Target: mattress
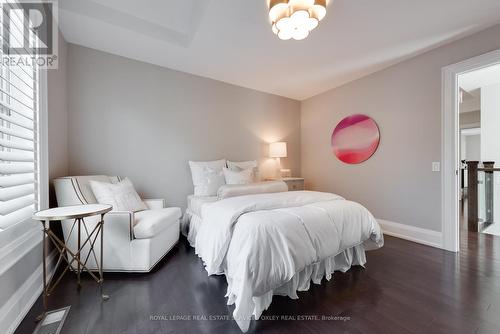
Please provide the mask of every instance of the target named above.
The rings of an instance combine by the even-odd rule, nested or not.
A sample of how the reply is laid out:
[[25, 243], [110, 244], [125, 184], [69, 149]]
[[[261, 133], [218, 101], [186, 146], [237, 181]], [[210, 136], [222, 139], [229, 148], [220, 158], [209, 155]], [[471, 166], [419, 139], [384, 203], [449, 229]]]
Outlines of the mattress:
[[187, 210], [196, 215], [201, 216], [201, 209], [203, 204], [217, 201], [217, 196], [201, 196], [189, 195], [187, 199]]
[[201, 224], [201, 211], [202, 207], [205, 203], [209, 203], [217, 201], [217, 196], [201, 196], [189, 195], [187, 199], [187, 208], [185, 213], [181, 221], [181, 230], [182, 234], [186, 236], [190, 244], [194, 247], [194, 241], [196, 237], [198, 231]]

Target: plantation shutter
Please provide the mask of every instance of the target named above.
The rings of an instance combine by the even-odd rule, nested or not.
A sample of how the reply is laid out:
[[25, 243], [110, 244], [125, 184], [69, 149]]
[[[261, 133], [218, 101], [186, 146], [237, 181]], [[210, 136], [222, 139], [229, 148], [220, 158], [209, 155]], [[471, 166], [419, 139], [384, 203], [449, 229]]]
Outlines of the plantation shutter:
[[[0, 65], [0, 230], [4, 230], [10, 226], [30, 219], [37, 206], [37, 145], [37, 114], [38, 72], [36, 68], [29, 65], [10, 66]], [[13, 11], [9, 23], [1, 22], [1, 36], [4, 41], [6, 32], [10, 34], [10, 43], [17, 43], [21, 45], [23, 41], [33, 36], [24, 36], [22, 27], [29, 22], [23, 17], [22, 12]], [[0, 53], [3, 57], [3, 49]]]

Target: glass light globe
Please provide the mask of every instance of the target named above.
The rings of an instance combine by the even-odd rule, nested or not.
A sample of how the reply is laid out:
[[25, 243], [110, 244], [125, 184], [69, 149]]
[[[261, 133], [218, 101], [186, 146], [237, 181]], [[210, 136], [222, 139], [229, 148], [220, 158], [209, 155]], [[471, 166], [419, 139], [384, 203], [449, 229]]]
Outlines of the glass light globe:
[[269, 10], [269, 17], [271, 21], [273, 33], [283, 40], [288, 40], [292, 38], [296, 40], [301, 40], [307, 37], [311, 31], [317, 27], [326, 14], [326, 8], [328, 4], [329, 0], [269, 0], [268, 5], [272, 6]]
[[284, 3], [279, 3], [275, 5], [269, 10], [269, 18], [271, 22], [276, 22], [280, 17], [284, 16], [284, 14], [288, 9], [288, 4]]
[[278, 37], [282, 40], [288, 40], [292, 38], [293, 30], [280, 30], [278, 34]]
[[273, 23], [272, 26], [272, 30], [274, 34], [278, 34], [279, 31], [276, 26], [276, 23]]
[[311, 31], [315, 29], [319, 24], [319, 20], [315, 18], [309, 18], [306, 25], [308, 30]]
[[300, 29], [295, 29], [293, 32], [293, 36], [292, 34], [293, 39], [298, 40], [302, 40], [309, 36], [309, 30], [306, 28], [298, 28]]
[[290, 18], [292, 22], [292, 25], [296, 28], [300, 28], [305, 27], [308, 25], [308, 21], [310, 17], [308, 12], [304, 10], [300, 10], [293, 13]]
[[276, 23], [276, 27], [279, 31], [286, 30], [290, 30], [291, 28], [291, 22], [290, 18], [286, 17], [283, 18], [282, 18], [277, 22]]
[[315, 5], [310, 9], [314, 12], [314, 16], [320, 21], [325, 17], [326, 13], [326, 7], [324, 7], [321, 5]]

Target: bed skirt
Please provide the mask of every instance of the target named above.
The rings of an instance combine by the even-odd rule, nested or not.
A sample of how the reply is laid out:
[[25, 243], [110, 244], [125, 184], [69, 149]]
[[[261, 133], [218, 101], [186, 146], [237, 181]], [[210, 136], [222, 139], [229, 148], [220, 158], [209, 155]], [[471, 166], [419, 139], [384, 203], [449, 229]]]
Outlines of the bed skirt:
[[289, 296], [292, 299], [298, 299], [297, 291], [309, 291], [311, 281], [315, 284], [319, 285], [324, 277], [329, 281], [335, 271], [347, 272], [352, 266], [357, 265], [365, 266], [366, 258], [364, 246], [362, 244], [348, 249], [336, 255], [310, 265], [295, 274], [290, 281], [278, 287], [259, 296], [252, 296], [252, 292], [249, 288], [252, 283], [236, 282], [226, 275], [228, 286], [226, 297], [228, 298], [227, 305], [237, 304], [233, 314], [234, 319], [243, 332], [247, 331], [253, 316], [254, 319], [258, 320], [263, 312], [269, 307], [272, 301], [273, 295]]
[[191, 247], [195, 248], [195, 241], [198, 230], [202, 222], [201, 218], [197, 215], [188, 210], [187, 209], [181, 220], [181, 232], [187, 239]]

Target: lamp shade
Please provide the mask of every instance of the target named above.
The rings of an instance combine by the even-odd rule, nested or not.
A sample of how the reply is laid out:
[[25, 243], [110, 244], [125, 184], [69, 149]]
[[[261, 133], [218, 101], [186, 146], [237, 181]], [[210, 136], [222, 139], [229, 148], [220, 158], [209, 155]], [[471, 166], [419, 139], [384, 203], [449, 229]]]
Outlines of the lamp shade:
[[272, 158], [282, 158], [287, 157], [287, 146], [286, 142], [274, 142], [276, 143], [271, 143], [269, 147], [269, 156]]

